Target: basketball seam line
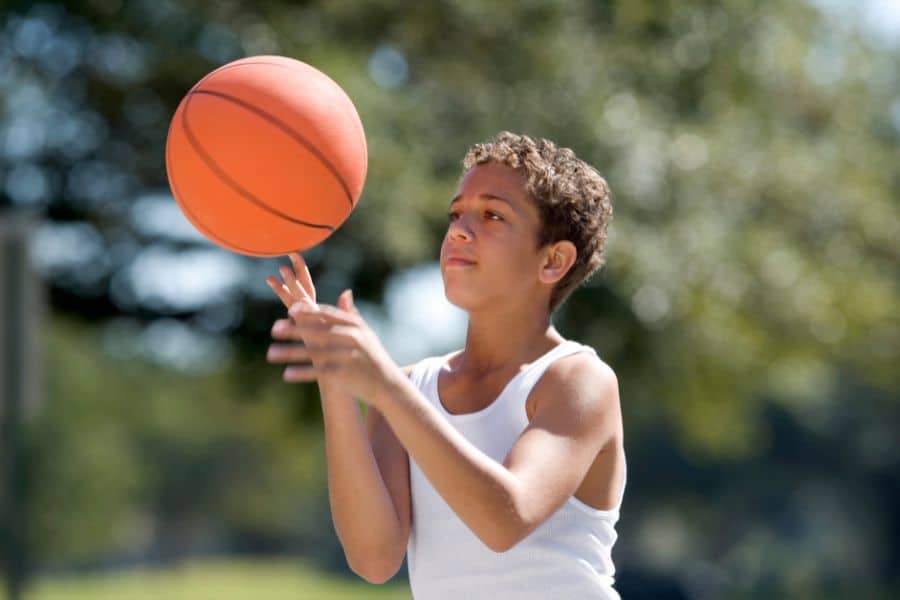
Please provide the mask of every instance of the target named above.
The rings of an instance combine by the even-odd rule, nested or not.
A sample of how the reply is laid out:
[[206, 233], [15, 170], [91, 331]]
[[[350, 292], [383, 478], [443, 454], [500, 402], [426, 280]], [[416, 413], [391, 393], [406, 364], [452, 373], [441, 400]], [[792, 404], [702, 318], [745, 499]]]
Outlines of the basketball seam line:
[[[190, 208], [187, 202], [181, 202], [179, 198], [181, 195], [174, 177], [169, 179], [176, 200], [190, 221], [208, 237], [223, 246], [247, 253], [253, 255], [260, 255], [259, 252], [236, 244], [221, 237], [208, 228]], [[166, 158], [168, 172], [173, 172], [171, 166], [171, 156], [167, 148]]]
[[339, 183], [344, 191], [351, 209], [354, 207], [353, 198], [348, 186], [335, 166], [312, 144], [299, 133], [273, 115], [245, 101], [225, 93], [213, 90], [195, 90], [190, 94], [206, 94], [226, 100], [254, 113], [278, 128], [302, 145], [310, 152], [316, 156], [320, 161], [332, 174]]
[[223, 182], [239, 194], [261, 209], [276, 215], [296, 224], [316, 228], [323, 228], [334, 232], [334, 227], [327, 225], [307, 222], [288, 215], [270, 206], [243, 188], [226, 174], [204, 150], [194, 135], [188, 123], [187, 114], [192, 94], [187, 99], [182, 116], [183, 127], [188, 141], [201, 159]]

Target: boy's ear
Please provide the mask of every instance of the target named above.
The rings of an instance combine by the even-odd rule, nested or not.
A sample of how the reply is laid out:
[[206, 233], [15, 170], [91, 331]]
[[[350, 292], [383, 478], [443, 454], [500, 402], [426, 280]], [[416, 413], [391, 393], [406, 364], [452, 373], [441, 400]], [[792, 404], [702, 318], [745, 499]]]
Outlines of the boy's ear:
[[542, 283], [551, 285], [555, 284], [562, 279], [572, 266], [577, 258], [577, 250], [573, 243], [566, 240], [547, 245], [545, 252], [545, 257], [541, 266], [539, 274], [539, 278]]

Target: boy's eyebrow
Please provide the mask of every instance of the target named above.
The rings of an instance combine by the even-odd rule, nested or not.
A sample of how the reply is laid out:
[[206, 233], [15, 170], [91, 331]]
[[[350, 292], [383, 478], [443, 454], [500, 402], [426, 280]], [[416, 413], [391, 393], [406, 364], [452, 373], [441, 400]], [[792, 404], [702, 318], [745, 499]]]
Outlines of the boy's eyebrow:
[[[478, 194], [479, 198], [492, 200], [496, 200], [501, 201], [509, 205], [514, 208], [514, 204], [507, 199], [503, 197], [488, 193]], [[451, 200], [450, 205], [451, 206], [457, 202], [462, 199], [462, 194], [459, 194]]]

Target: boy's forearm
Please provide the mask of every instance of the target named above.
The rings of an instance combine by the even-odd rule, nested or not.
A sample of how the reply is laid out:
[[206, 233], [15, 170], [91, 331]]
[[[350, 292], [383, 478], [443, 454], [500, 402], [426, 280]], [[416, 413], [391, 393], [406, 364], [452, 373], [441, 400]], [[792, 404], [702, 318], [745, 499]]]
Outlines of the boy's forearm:
[[396, 512], [377, 465], [357, 401], [326, 382], [320, 382], [325, 429], [329, 498], [334, 526], [352, 568], [358, 572], [367, 568], [365, 564], [382, 559], [385, 555], [405, 551], [405, 547], [398, 548], [401, 529]]
[[518, 509], [517, 480], [513, 474], [479, 450], [447, 422], [407, 378], [393, 378], [383, 389], [377, 405], [401, 443], [438, 492], [461, 519], [489, 547], [496, 550], [506, 549], [517, 541], [525, 527]]

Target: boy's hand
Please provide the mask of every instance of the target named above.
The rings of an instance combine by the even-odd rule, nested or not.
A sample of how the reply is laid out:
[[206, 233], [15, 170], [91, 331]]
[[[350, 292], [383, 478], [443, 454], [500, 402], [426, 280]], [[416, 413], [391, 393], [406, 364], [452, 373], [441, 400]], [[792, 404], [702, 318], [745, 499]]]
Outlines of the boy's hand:
[[[266, 282], [288, 310], [295, 305], [301, 305], [316, 308], [316, 291], [308, 268], [300, 253], [291, 253], [289, 256], [292, 267], [284, 265], [279, 268], [281, 280], [273, 276], [267, 277]], [[267, 356], [268, 362], [287, 363], [294, 363], [309, 360], [308, 355], [302, 345], [296, 344], [271, 344], [268, 350]], [[285, 326], [293, 324], [290, 320], [277, 320], [273, 327], [273, 337], [277, 338], [274, 332]], [[301, 337], [283, 338], [296, 342], [304, 342]]]
[[[288, 309], [292, 320], [279, 320], [273, 328], [273, 338], [285, 341], [303, 341], [305, 346], [293, 346], [290, 352], [283, 352], [280, 345], [271, 345], [269, 355], [269, 361], [293, 364], [285, 369], [284, 380], [290, 382], [312, 382], [326, 376], [356, 398], [370, 405], [379, 395], [380, 388], [401, 372], [375, 335], [362, 318], [353, 303], [351, 290], [347, 290], [338, 298], [338, 306], [319, 305], [303, 302], [296, 303]], [[313, 364], [297, 365], [306, 361]]]
[[293, 267], [281, 266], [279, 270], [282, 280], [272, 276], [268, 277], [266, 281], [287, 309], [298, 302], [314, 306], [316, 302], [316, 291], [308, 268], [300, 253], [291, 253], [289, 257]]

